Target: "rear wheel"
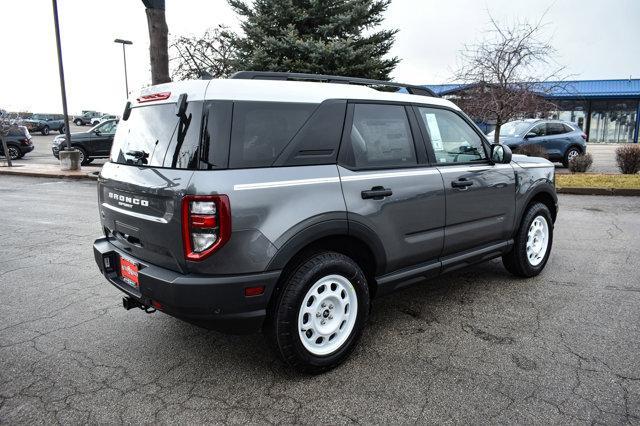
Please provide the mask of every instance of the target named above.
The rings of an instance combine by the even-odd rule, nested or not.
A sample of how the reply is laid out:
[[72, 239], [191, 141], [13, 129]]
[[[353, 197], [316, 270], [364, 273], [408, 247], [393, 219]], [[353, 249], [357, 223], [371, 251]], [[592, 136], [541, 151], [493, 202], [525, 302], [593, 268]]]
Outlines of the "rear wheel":
[[82, 126], [83, 124], [82, 120], [78, 119], [77, 118], [74, 122], [76, 126]]
[[566, 151], [563, 161], [563, 165], [564, 167], [568, 167], [570, 160], [571, 160], [581, 154], [581, 150], [577, 147], [573, 146]]
[[22, 157], [22, 155], [20, 151], [16, 146], [11, 145], [7, 147], [10, 159], [12, 160], [16, 160]]
[[296, 369], [316, 374], [334, 368], [344, 361], [355, 347], [365, 325], [369, 309], [369, 294], [366, 279], [360, 267], [350, 258], [341, 254], [329, 251], [309, 255], [286, 277], [280, 297], [272, 310], [266, 329], [267, 336], [285, 362]]
[[65, 128], [63, 125], [62, 127], [58, 129], [59, 134], [64, 134], [66, 129]]
[[511, 252], [503, 256], [502, 260], [505, 267], [508, 271], [517, 276], [526, 277], [532, 277], [537, 275], [544, 269], [551, 250], [553, 238], [553, 222], [548, 207], [541, 203], [533, 203], [527, 210], [523, 218], [519, 229], [514, 240], [514, 246]]
[[81, 165], [85, 165], [89, 164], [90, 160], [84, 148], [79, 147], [75, 147], [80, 153], [80, 163]]
[[50, 131], [50, 130], [49, 126], [44, 126], [42, 130], [41, 129], [41, 134], [47, 136], [45, 135], [49, 135]]

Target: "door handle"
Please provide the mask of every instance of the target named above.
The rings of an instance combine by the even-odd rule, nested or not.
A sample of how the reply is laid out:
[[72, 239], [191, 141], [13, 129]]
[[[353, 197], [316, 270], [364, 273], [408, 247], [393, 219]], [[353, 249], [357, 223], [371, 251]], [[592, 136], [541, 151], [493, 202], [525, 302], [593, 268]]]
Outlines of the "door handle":
[[362, 199], [368, 199], [381, 200], [386, 197], [391, 196], [393, 193], [391, 189], [385, 188], [381, 186], [375, 186], [369, 190], [365, 190], [361, 192]]
[[468, 180], [465, 178], [461, 178], [459, 179], [451, 182], [451, 186], [454, 188], [466, 189], [468, 187], [473, 185], [473, 181]]

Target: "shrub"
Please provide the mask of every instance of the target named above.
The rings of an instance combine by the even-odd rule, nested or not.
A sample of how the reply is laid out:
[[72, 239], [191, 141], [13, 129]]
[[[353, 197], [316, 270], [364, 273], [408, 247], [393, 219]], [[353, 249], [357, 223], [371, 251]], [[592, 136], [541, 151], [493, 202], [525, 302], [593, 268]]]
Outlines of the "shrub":
[[569, 170], [573, 173], [583, 173], [587, 171], [591, 166], [593, 162], [592, 156], [588, 153], [584, 153], [577, 156], [573, 158], [569, 161], [568, 166]]
[[548, 159], [548, 155], [546, 149], [539, 145], [531, 144], [526, 144], [528, 145], [523, 145], [519, 147], [514, 151], [518, 154], [520, 154], [535, 157], [540, 157]]
[[624, 145], [616, 149], [616, 161], [620, 169], [623, 174], [636, 174], [640, 169], [640, 146], [636, 144], [632, 145]]

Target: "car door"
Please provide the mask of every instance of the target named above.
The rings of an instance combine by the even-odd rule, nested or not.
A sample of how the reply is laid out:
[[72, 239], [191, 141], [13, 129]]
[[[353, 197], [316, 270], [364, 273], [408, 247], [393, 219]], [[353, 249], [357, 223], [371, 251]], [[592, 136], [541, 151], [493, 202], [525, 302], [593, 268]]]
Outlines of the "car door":
[[565, 149], [570, 143], [570, 139], [564, 125], [558, 122], [546, 122], [546, 134], [544, 146], [549, 156], [552, 161], [558, 161], [562, 159]]
[[443, 258], [443, 268], [446, 268], [447, 258], [459, 253], [502, 244], [510, 238], [513, 228], [515, 204], [515, 173], [511, 164], [493, 164], [489, 159], [490, 146], [481, 134], [462, 113], [451, 109], [419, 106], [415, 108], [422, 128], [425, 134], [427, 149], [442, 176], [445, 191], [446, 213]]
[[535, 125], [526, 133], [524, 143], [525, 145], [530, 144], [535, 144], [539, 145], [544, 148], [546, 146], [547, 130], [547, 126], [545, 122], [542, 122]]
[[348, 106], [338, 168], [349, 219], [350, 228], [357, 226], [368, 230], [378, 238], [386, 254], [386, 273], [414, 265], [421, 264], [427, 276], [429, 271], [439, 272], [438, 258], [443, 246], [445, 213], [443, 184], [438, 169], [429, 165], [417, 124], [417, 120], [410, 107], [401, 104], [351, 103]]
[[101, 156], [108, 155], [112, 144], [115, 131], [115, 121], [109, 121], [104, 123], [103, 123], [92, 130], [89, 146], [90, 150], [89, 155], [94, 156]]

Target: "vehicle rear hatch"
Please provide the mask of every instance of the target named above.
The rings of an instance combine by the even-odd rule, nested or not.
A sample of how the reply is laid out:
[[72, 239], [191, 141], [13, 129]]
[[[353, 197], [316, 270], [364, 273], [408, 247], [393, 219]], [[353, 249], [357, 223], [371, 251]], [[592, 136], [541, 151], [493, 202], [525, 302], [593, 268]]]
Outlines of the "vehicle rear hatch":
[[181, 204], [194, 171], [197, 167], [202, 115], [202, 101], [188, 102], [185, 118], [191, 116], [190, 121], [182, 120], [176, 115], [176, 100], [181, 93], [171, 94], [165, 91], [166, 99], [137, 103], [131, 107], [128, 117], [126, 111], [118, 125], [111, 152], [110, 161], [103, 166], [98, 182], [99, 209], [104, 232], [112, 244], [135, 259], [179, 272], [186, 272], [186, 263], [183, 250], [181, 223]]

